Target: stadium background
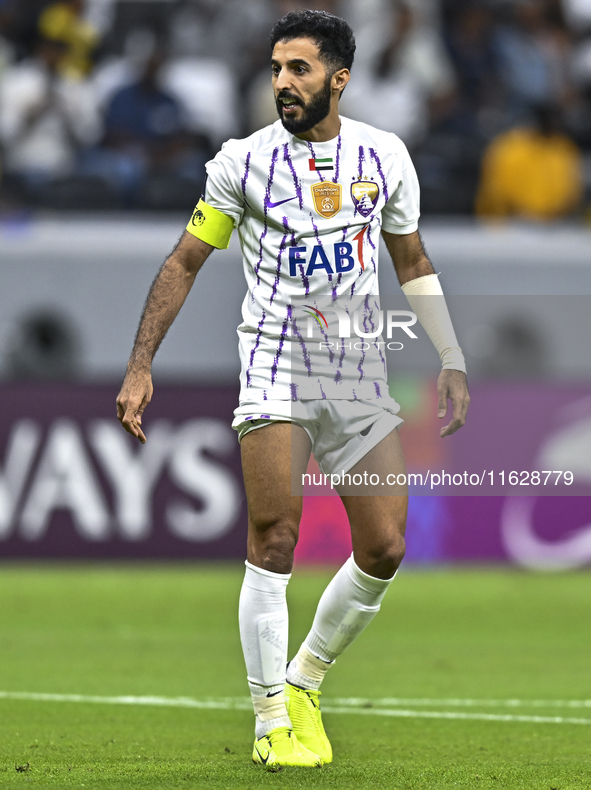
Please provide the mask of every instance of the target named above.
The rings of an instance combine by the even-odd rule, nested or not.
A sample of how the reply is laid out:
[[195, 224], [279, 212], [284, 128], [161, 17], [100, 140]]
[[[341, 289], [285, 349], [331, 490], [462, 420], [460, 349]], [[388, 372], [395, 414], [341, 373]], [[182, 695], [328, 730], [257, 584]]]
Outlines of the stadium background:
[[[236, 623], [247, 524], [237, 443], [229, 424], [238, 393], [236, 334], [244, 285], [237, 241], [209, 261], [154, 362], [155, 396], [146, 418], [147, 446], [136, 445], [116, 421], [114, 404], [148, 286], [181, 232], [200, 193], [204, 163], [227, 137], [243, 135], [273, 119], [265, 40], [272, 22], [298, 3], [269, 0], [0, 0], [0, 786], [181, 787], [254, 788], [266, 783], [292, 787], [494, 788], [583, 790], [589, 787], [589, 565], [591, 561], [591, 355], [589, 307], [591, 292], [591, 3], [587, 0], [348, 0], [305, 4], [345, 15], [356, 31], [359, 49], [342, 112], [398, 133], [412, 151], [423, 189], [421, 233], [443, 283], [469, 367], [472, 401], [469, 422], [458, 435], [439, 441], [434, 396], [437, 358], [423, 336], [414, 350], [390, 359], [391, 389], [406, 417], [401, 432], [410, 472], [570, 469], [577, 483], [571, 487], [415, 490], [410, 504], [407, 560], [374, 625], [329, 674], [322, 692], [336, 763], [318, 777], [296, 773], [261, 775], [249, 764], [252, 722]], [[339, 500], [323, 489], [309, 492], [289, 595], [291, 648], [304, 638], [321, 591], [351, 548]], [[401, 307], [400, 291], [382, 250], [382, 293]]]
[[[243, 555], [245, 518], [237, 444], [228, 426], [236, 397], [238, 365], [235, 334], [244, 289], [237, 241], [208, 265], [154, 362], [156, 395], [146, 420], [152, 439], [146, 448], [134, 447], [112, 419], [113, 403], [149, 283], [178, 237], [200, 193], [204, 163], [227, 137], [247, 134], [275, 117], [268, 79], [266, 36], [273, 19], [298, 4], [266, 1], [99, 0], [51, 2], [4, 0], [0, 5], [0, 382], [0, 554], [5, 557], [237, 558]], [[409, 562], [508, 561], [533, 566], [577, 567], [588, 563], [591, 421], [588, 299], [591, 289], [588, 222], [591, 181], [591, 8], [583, 0], [513, 2], [347, 1], [318, 4], [348, 18], [359, 40], [353, 80], [343, 98], [343, 112], [398, 133], [411, 150], [422, 185], [422, 234], [452, 304], [457, 328], [467, 355], [474, 398], [469, 429], [442, 444], [434, 420], [434, 358], [429, 349], [390, 360], [391, 388], [407, 419], [402, 434], [411, 471], [470, 467], [467, 471], [536, 469], [541, 462], [567, 464], [579, 484], [551, 503], [548, 490], [514, 489], [510, 494], [543, 493], [517, 514], [498, 486], [487, 497], [461, 496], [414, 496], [410, 506]], [[340, 562], [350, 549], [343, 512], [336, 498], [308, 497], [298, 561]], [[382, 264], [382, 294], [400, 293], [391, 268]]]

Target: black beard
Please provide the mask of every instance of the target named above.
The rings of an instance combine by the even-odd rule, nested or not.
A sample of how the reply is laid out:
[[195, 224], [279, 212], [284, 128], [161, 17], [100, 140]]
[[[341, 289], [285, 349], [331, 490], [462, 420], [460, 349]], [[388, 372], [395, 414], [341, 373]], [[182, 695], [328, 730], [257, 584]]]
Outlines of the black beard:
[[[302, 118], [298, 120], [284, 117], [282, 111], [283, 105], [279, 98], [276, 99], [276, 106], [282, 124], [286, 130], [292, 134], [299, 134], [308, 131], [325, 119], [328, 115], [330, 111], [331, 95], [331, 78], [328, 77], [322, 89], [315, 94], [306, 105], [298, 101], [303, 110]], [[283, 91], [278, 95], [284, 98], [297, 98], [292, 96], [287, 91]]]

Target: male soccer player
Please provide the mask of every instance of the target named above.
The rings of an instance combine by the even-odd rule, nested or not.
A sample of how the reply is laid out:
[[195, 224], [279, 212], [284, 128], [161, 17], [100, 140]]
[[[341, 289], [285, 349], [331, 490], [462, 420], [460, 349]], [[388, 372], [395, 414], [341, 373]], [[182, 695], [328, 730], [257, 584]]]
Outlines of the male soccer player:
[[[410, 305], [439, 352], [443, 365], [438, 381], [439, 417], [444, 418], [451, 398], [454, 418], [440, 431], [443, 438], [464, 424], [469, 399], [463, 361], [438, 280], [418, 238], [418, 184], [406, 147], [396, 136], [338, 116], [338, 100], [349, 79], [356, 43], [346, 22], [322, 11], [289, 12], [272, 30], [272, 82], [280, 120], [246, 139], [229, 141], [208, 165], [205, 191], [180, 241], [152, 285], [117, 405], [122, 425], [143, 443], [142, 416], [152, 394], [150, 368], [155, 352], [186, 297], [201, 266], [214, 248], [227, 248], [233, 228], [238, 227], [248, 288], [238, 332], [242, 367], [240, 401], [233, 424], [239, 435], [249, 516], [246, 570], [239, 606], [240, 632], [255, 715], [254, 761], [269, 766], [319, 766], [332, 760], [332, 751], [319, 714], [319, 687], [328, 668], [374, 617], [402, 559], [407, 502], [405, 486], [363, 491], [364, 497], [340, 491], [351, 527], [353, 553], [323, 593], [309, 634], [286, 669], [288, 620], [285, 592], [289, 580], [302, 509], [301, 485], [294, 493], [291, 480], [301, 481], [312, 450], [324, 473], [370, 471], [382, 480], [405, 471], [398, 434], [398, 406], [388, 394], [385, 367], [375, 329], [378, 243], [381, 232]], [[341, 316], [358, 311], [368, 342], [347, 344], [345, 331], [329, 341], [327, 315], [331, 305]], [[305, 322], [315, 314], [327, 341], [313, 354]]]

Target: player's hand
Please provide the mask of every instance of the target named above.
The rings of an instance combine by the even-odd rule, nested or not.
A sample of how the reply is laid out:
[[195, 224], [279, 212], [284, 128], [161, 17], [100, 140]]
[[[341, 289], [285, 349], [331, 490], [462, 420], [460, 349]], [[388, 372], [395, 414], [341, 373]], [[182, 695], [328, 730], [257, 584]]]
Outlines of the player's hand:
[[150, 373], [140, 373], [128, 370], [117, 399], [117, 416], [125, 430], [137, 438], [143, 445], [147, 441], [141, 427], [143, 413], [150, 401], [153, 393], [153, 387]]
[[452, 419], [447, 426], [443, 427], [440, 432], [441, 438], [454, 433], [464, 425], [470, 400], [468, 390], [466, 374], [461, 371], [448, 369], [444, 369], [440, 373], [437, 384], [438, 402], [438, 416], [441, 420], [446, 416], [448, 408], [447, 400], [451, 399], [453, 410]]

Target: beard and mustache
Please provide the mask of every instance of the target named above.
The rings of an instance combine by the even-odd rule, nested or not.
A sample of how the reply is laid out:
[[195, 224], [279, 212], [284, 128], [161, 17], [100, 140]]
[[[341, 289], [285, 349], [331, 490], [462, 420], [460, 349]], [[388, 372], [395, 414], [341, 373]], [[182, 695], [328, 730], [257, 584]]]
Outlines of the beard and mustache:
[[[306, 104], [298, 97], [293, 95], [288, 91], [281, 91], [276, 98], [276, 106], [282, 124], [286, 130], [292, 134], [299, 134], [308, 131], [326, 118], [330, 111], [331, 95], [331, 82], [332, 76], [328, 76], [324, 85]], [[294, 99], [298, 105], [302, 108], [303, 112], [300, 119], [284, 117], [282, 110], [283, 106], [281, 99]]]

